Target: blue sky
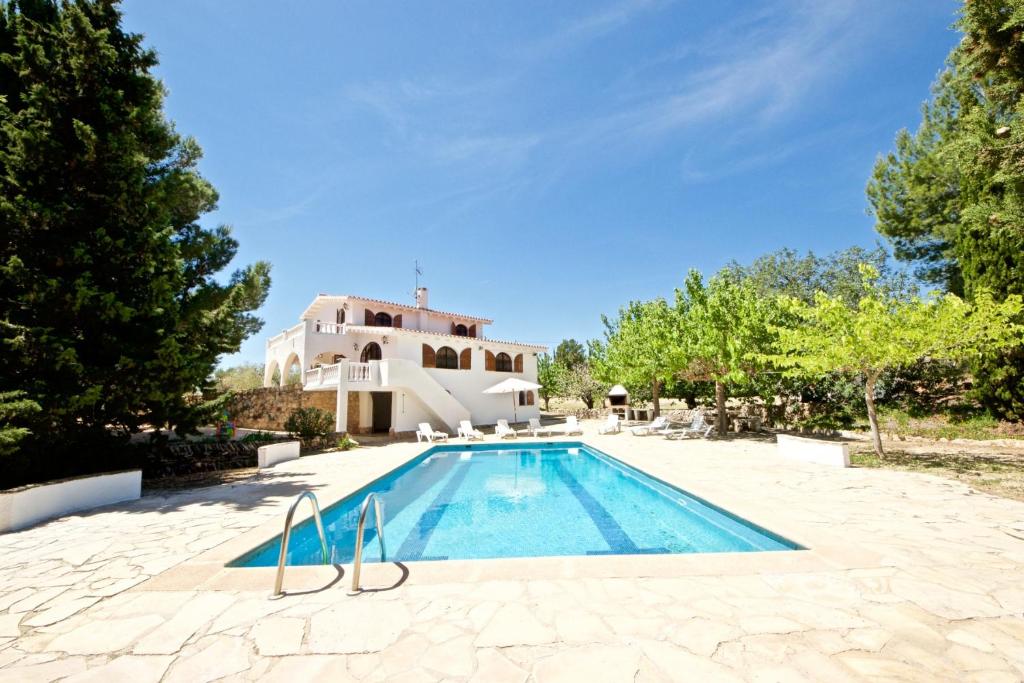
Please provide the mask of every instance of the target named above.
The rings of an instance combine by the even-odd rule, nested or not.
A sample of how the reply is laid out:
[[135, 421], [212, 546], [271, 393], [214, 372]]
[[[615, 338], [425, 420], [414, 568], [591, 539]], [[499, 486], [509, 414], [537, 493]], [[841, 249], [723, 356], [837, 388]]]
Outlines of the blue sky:
[[208, 222], [231, 224], [240, 243], [239, 264], [266, 258], [273, 264], [273, 287], [261, 314], [267, 326], [224, 364], [263, 360], [264, 337], [291, 325], [317, 292], [348, 293], [411, 302], [414, 260], [419, 258], [433, 307], [495, 318], [488, 336], [554, 345], [565, 336], [584, 339], [601, 334], [600, 316], [631, 299], [670, 295], [692, 266], [709, 274], [733, 259], [743, 262], [784, 246], [823, 252], [876, 241], [863, 189], [876, 154], [888, 150], [898, 128], [917, 126], [920, 105], [958, 34], [951, 29], [958, 3], [951, 0], [771, 0], [551, 2], [257, 2], [250, 0], [128, 0], [124, 5], [126, 27], [144, 33], [161, 58], [157, 73], [170, 92], [165, 107], [181, 132], [196, 137], [206, 153], [200, 169], [221, 193], [219, 209]]

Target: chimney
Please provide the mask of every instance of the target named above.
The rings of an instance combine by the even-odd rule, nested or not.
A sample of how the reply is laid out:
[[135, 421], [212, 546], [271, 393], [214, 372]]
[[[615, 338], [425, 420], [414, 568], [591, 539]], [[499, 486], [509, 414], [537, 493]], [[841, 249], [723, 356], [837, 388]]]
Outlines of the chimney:
[[426, 287], [420, 287], [416, 289], [415, 297], [416, 301], [416, 308], [424, 309], [428, 309], [428, 291]]

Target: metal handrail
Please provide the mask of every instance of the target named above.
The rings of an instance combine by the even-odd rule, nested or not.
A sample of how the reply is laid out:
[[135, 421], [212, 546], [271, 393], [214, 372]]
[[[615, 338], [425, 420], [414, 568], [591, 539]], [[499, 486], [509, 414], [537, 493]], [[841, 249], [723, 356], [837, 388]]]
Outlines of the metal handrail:
[[383, 533], [383, 521], [379, 499], [375, 492], [370, 492], [362, 504], [357, 526], [353, 565], [352, 593], [359, 591], [359, 587], [362, 559], [362, 552], [363, 540], [366, 518], [371, 499], [374, 505], [376, 529], [381, 552], [381, 563], [386, 561], [385, 539]]
[[305, 498], [309, 499], [313, 509], [314, 518], [321, 545], [323, 564], [328, 564], [329, 554], [318, 502], [315, 494], [307, 490], [299, 494], [288, 510], [285, 520], [277, 572], [275, 581], [273, 597], [279, 597], [283, 595], [282, 586], [286, 564], [287, 552], [291, 533], [293, 518], [299, 504]]

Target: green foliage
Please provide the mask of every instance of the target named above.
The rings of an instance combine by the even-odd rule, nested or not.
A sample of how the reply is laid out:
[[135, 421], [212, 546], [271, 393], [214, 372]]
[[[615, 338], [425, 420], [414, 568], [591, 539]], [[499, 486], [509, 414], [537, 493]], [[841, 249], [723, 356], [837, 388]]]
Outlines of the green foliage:
[[263, 387], [264, 365], [257, 363], [245, 363], [240, 365], [228, 368], [218, 368], [214, 373], [213, 377], [215, 388], [218, 393], [244, 391]]
[[579, 342], [574, 339], [564, 339], [556, 348], [554, 352], [554, 362], [564, 368], [568, 369], [577, 367], [587, 362], [587, 356], [583, 346]]
[[284, 427], [293, 436], [304, 439], [309, 439], [317, 437], [324, 437], [334, 433], [335, 429], [335, 422], [334, 415], [330, 412], [313, 407], [294, 409], [285, 422]]
[[866, 293], [860, 271], [860, 264], [872, 265], [879, 273], [877, 284], [895, 297], [914, 294], [913, 285], [905, 274], [893, 269], [887, 252], [881, 245], [871, 250], [855, 246], [820, 257], [809, 250], [804, 256], [792, 249], [786, 248], [758, 257], [747, 267], [734, 262], [727, 269], [747, 281], [761, 297], [770, 298], [782, 295], [796, 298], [810, 304], [818, 291], [841, 298], [848, 306], [855, 306]]
[[619, 310], [617, 318], [613, 321], [603, 317], [606, 332], [599, 372], [607, 383], [622, 383], [634, 399], [640, 400], [648, 396], [653, 400], [655, 413], [659, 412], [659, 392], [662, 384], [672, 380], [679, 366], [679, 331], [675, 312], [663, 298], [646, 302], [633, 301]]
[[561, 395], [582, 400], [588, 409], [593, 408], [597, 400], [605, 395], [609, 386], [593, 376], [589, 364], [585, 363], [564, 370], [561, 379]]
[[[956, 294], [973, 297], [977, 291], [990, 291], [997, 300], [1013, 294], [1024, 294], [1024, 164], [1020, 163], [1024, 146], [1024, 55], [1020, 38], [1024, 28], [1024, 0], [975, 0], [964, 4], [958, 26], [965, 36], [947, 58], [947, 66], [933, 87], [933, 99], [924, 106], [922, 123], [914, 133], [899, 132], [895, 151], [878, 160], [867, 189], [878, 230], [894, 243], [897, 257], [919, 264], [918, 274]], [[1024, 353], [994, 354], [977, 361], [973, 368], [981, 401], [998, 415], [1019, 420], [1024, 414]]]
[[19, 443], [30, 434], [29, 429], [23, 426], [17, 426], [20, 420], [39, 411], [40, 407], [35, 401], [25, 398], [25, 393], [20, 391], [0, 392], [0, 458], [16, 452]]
[[565, 369], [561, 364], [556, 363], [550, 355], [545, 353], [538, 356], [538, 373], [537, 380], [541, 387], [539, 391], [540, 398], [545, 401], [545, 410], [548, 410], [550, 398], [557, 395], [562, 391]]
[[862, 266], [867, 293], [854, 309], [846, 305], [841, 298], [818, 293], [813, 306], [794, 298], [783, 299], [783, 306], [799, 323], [775, 328], [778, 338], [777, 352], [760, 357], [795, 374], [809, 373], [820, 375], [835, 372], [853, 373], [865, 381], [865, 398], [877, 454], [882, 454], [874, 403], [877, 382], [885, 371], [916, 363], [926, 358], [935, 361], [960, 361], [1018, 344], [1024, 327], [1012, 321], [1022, 310], [1021, 297], [1013, 296], [998, 304], [986, 291], [978, 293], [972, 305], [951, 294], [929, 300], [893, 298], [874, 285], [878, 273], [869, 266]]
[[163, 87], [151, 73], [157, 62], [155, 52], [142, 47], [142, 37], [122, 30], [120, 11], [112, 0], [63, 2], [25, 1], [0, 3], [0, 226], [0, 391], [21, 390], [41, 407], [25, 424], [33, 433], [22, 442], [24, 451], [53, 458], [77, 451], [90, 442], [97, 450], [108, 447], [111, 429], [126, 434], [148, 424], [190, 431], [205, 415], [191, 396], [206, 385], [218, 359], [261, 328], [262, 322], [251, 313], [263, 303], [269, 286], [269, 265], [261, 262], [221, 276], [239, 248], [227, 227], [203, 228], [199, 219], [216, 208], [217, 192], [196, 170], [201, 152], [194, 140], [178, 135], [163, 113]]
[[258, 431], [256, 432], [251, 432], [240, 439], [241, 442], [246, 443], [263, 443], [276, 441], [281, 439], [281, 437], [273, 433], [262, 431]]
[[358, 447], [359, 443], [353, 439], [346, 433], [337, 441], [337, 448], [342, 451], [347, 451]]

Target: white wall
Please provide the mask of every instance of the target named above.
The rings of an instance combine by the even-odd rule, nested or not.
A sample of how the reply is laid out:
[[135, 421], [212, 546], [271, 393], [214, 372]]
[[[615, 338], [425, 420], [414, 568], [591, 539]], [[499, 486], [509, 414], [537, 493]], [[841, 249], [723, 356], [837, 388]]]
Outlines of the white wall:
[[0, 533], [24, 528], [45, 520], [75, 512], [123, 501], [138, 499], [141, 493], [141, 469], [79, 478], [48, 484], [42, 484], [0, 493]]

